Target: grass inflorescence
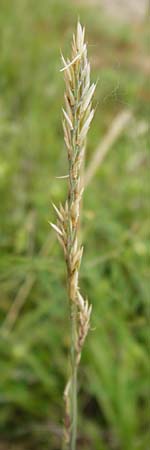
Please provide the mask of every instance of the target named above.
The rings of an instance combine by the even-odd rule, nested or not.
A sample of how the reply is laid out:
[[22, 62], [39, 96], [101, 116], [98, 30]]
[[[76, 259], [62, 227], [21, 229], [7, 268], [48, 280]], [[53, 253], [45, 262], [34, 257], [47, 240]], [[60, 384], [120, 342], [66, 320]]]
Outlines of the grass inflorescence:
[[53, 205], [57, 215], [57, 225], [51, 223], [63, 248], [67, 267], [68, 283], [68, 293], [70, 308], [71, 334], [71, 375], [67, 384], [64, 395], [65, 403], [65, 435], [64, 437], [67, 447], [72, 450], [76, 449], [77, 409], [77, 371], [81, 356], [83, 346], [89, 327], [91, 311], [92, 307], [83, 297], [80, 292], [79, 285], [79, 270], [83, 252], [83, 248], [79, 243], [79, 232], [80, 204], [82, 199], [83, 189], [81, 178], [83, 161], [85, 153], [86, 137], [95, 111], [91, 107], [92, 99], [95, 89], [95, 84], [90, 84], [90, 65], [87, 58], [87, 47], [84, 40], [85, 28], [82, 28], [78, 21], [76, 36], [73, 35], [72, 51], [71, 60], [62, 58], [64, 66], [62, 70], [64, 72], [65, 84], [65, 108], [63, 112], [64, 117], [63, 122], [64, 136], [68, 157], [68, 196], [64, 208], [61, 204], [59, 209]]

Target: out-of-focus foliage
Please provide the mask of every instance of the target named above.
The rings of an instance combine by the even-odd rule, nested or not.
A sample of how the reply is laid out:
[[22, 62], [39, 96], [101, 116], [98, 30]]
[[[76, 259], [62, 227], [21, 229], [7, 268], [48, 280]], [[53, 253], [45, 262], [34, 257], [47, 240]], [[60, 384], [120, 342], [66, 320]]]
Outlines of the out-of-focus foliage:
[[[82, 237], [85, 249], [81, 272], [81, 284], [93, 305], [92, 328], [85, 346], [79, 377], [79, 403], [80, 409], [78, 450], [148, 450], [148, 331], [147, 318], [150, 287], [148, 283], [148, 263], [150, 244], [148, 207], [150, 192], [148, 176], [148, 107], [149, 103], [148, 82], [148, 23], [122, 25], [105, 20], [100, 10], [88, 7], [80, 8], [72, 3], [43, 0], [1, 0], [0, 23], [0, 88], [0, 139], [1, 143], [0, 174], [1, 201], [0, 206], [1, 242], [0, 269], [1, 274], [0, 305], [1, 336], [0, 345], [0, 425], [2, 448], [10, 449], [13, 442], [16, 449], [41, 449], [60, 450], [63, 409], [62, 395], [68, 371], [69, 331], [65, 268], [62, 253], [48, 224], [48, 220], [53, 218], [51, 199], [56, 203], [66, 198], [66, 180], [57, 180], [56, 176], [66, 173], [66, 159], [61, 122], [61, 108], [63, 101], [63, 78], [60, 72], [60, 47], [66, 55], [69, 50], [70, 40], [79, 14], [82, 23], [86, 24], [93, 80], [98, 80], [95, 102], [96, 113], [89, 137], [86, 164], [109, 127], [116, 114], [126, 108], [133, 108], [134, 118], [110, 152], [85, 192], [82, 223]], [[10, 310], [15, 301], [15, 310], [22, 305], [12, 326], [13, 316]]]

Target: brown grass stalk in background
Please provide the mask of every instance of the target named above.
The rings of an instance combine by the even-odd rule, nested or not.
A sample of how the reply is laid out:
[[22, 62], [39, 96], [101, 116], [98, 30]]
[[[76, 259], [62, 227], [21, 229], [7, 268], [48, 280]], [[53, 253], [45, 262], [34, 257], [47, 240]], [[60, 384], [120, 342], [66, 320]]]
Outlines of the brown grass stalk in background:
[[63, 109], [63, 120], [64, 138], [67, 150], [69, 170], [68, 179], [68, 196], [64, 208], [61, 204], [59, 209], [53, 205], [57, 215], [57, 226], [51, 223], [63, 248], [67, 267], [68, 291], [70, 310], [71, 336], [71, 349], [70, 353], [71, 363], [71, 374], [64, 393], [65, 405], [65, 421], [64, 444], [66, 449], [75, 450], [76, 446], [77, 422], [77, 371], [85, 338], [88, 332], [91, 312], [91, 307], [88, 303], [82, 296], [79, 289], [79, 268], [81, 263], [83, 248], [79, 243], [79, 229], [80, 205], [83, 192], [83, 187], [81, 187], [81, 173], [84, 156], [87, 133], [95, 111], [91, 107], [91, 103], [95, 88], [95, 84], [90, 85], [90, 65], [87, 58], [87, 48], [84, 39], [85, 30], [78, 22], [76, 36], [73, 35], [72, 51], [71, 60], [66, 60], [62, 57], [66, 91], [65, 92], [65, 109]]

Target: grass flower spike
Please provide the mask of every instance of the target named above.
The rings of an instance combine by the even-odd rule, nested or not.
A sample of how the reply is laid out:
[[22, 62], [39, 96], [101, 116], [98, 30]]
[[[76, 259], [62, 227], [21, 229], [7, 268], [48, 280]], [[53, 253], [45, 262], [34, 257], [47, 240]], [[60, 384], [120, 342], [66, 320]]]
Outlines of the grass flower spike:
[[85, 150], [86, 140], [87, 134], [94, 114], [94, 110], [91, 106], [92, 99], [95, 89], [95, 84], [90, 85], [90, 65], [87, 58], [87, 48], [84, 40], [85, 30], [78, 21], [76, 35], [73, 35], [72, 50], [71, 60], [62, 57], [63, 68], [60, 70], [64, 73], [65, 85], [65, 107], [63, 110], [63, 122], [64, 138], [67, 150], [69, 171], [68, 180], [68, 197], [64, 206], [60, 205], [59, 209], [53, 204], [57, 217], [57, 225], [51, 224], [56, 232], [59, 241], [63, 248], [67, 269], [68, 289], [68, 293], [70, 309], [71, 333], [71, 374], [64, 393], [65, 403], [65, 423], [64, 444], [66, 449], [72, 450], [76, 450], [77, 416], [77, 372], [85, 339], [89, 329], [91, 310], [92, 309], [87, 300], [84, 299], [80, 292], [79, 285], [79, 271], [84, 247], [80, 246], [78, 237], [79, 231], [80, 205], [84, 188], [81, 185], [81, 173]]

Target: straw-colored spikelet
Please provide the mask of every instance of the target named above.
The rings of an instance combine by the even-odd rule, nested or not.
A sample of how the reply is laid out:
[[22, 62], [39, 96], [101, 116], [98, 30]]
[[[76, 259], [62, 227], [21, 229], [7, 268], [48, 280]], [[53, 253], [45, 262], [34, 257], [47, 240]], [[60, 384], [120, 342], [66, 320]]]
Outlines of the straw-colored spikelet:
[[73, 34], [72, 53], [71, 59], [66, 61], [62, 55], [63, 68], [60, 70], [64, 72], [65, 85], [66, 89], [65, 94], [65, 109], [63, 109], [63, 120], [64, 138], [67, 150], [68, 156], [69, 173], [68, 178], [69, 183], [68, 190], [68, 198], [64, 206], [60, 205], [59, 209], [53, 205], [57, 215], [57, 226], [51, 223], [63, 248], [65, 258], [67, 266], [68, 282], [68, 292], [71, 315], [72, 340], [71, 345], [71, 377], [65, 389], [66, 415], [65, 420], [65, 432], [66, 448], [69, 444], [69, 449], [74, 450], [76, 439], [76, 390], [77, 368], [80, 360], [83, 344], [89, 329], [91, 310], [87, 300], [85, 300], [80, 293], [78, 281], [79, 277], [79, 269], [82, 257], [83, 247], [79, 245], [78, 238], [80, 203], [83, 192], [81, 185], [81, 168], [84, 156], [87, 133], [95, 111], [91, 107], [91, 103], [95, 88], [95, 84], [90, 85], [90, 65], [87, 58], [87, 48], [84, 39], [85, 30], [78, 22], [76, 36]]

